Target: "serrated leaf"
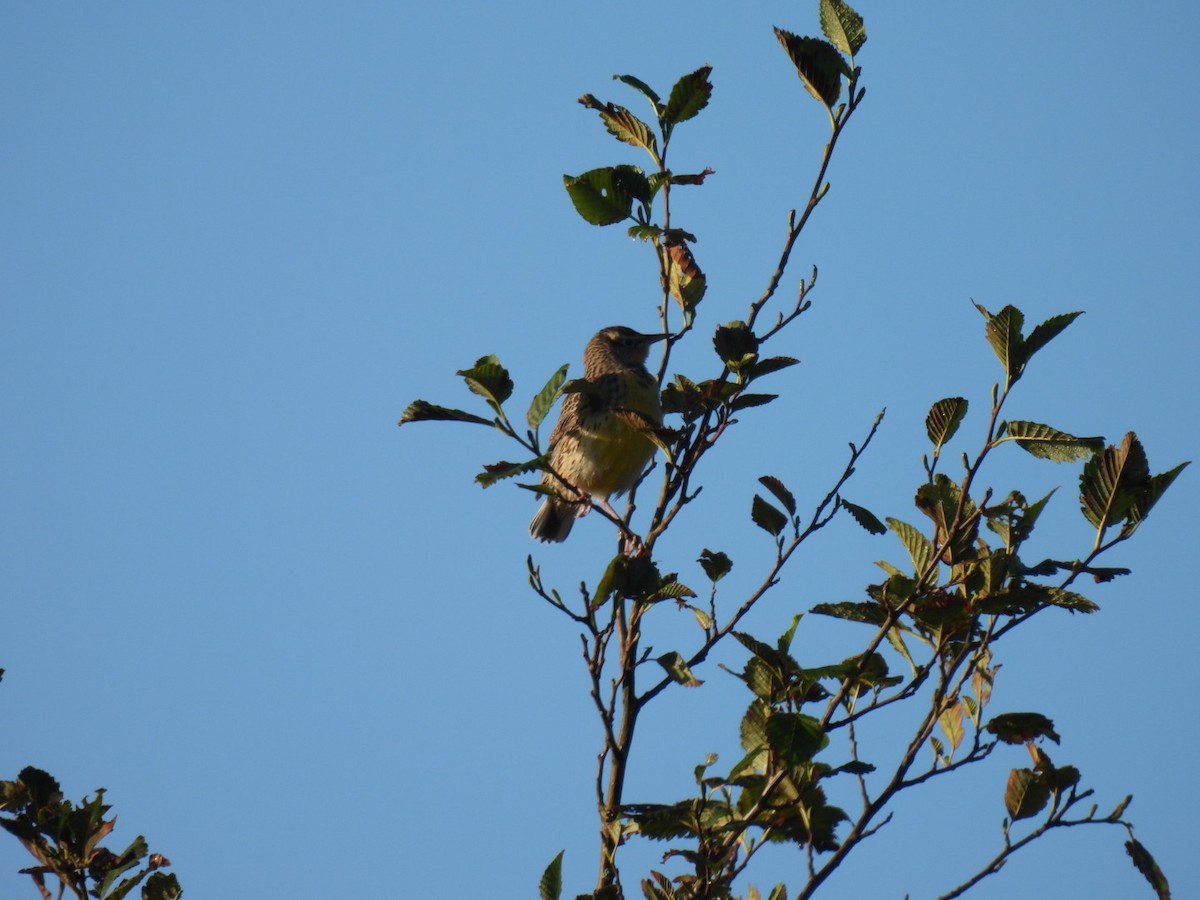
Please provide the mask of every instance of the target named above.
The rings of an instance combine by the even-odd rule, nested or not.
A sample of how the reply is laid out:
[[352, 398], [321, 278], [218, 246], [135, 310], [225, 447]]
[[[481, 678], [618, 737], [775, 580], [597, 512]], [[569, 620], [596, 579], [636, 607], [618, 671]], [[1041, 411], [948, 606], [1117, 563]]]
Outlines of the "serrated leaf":
[[1104, 441], [1102, 437], [1078, 437], [1043, 424], [1020, 420], [1013, 420], [1003, 423], [1003, 438], [1014, 440], [1020, 447], [1036, 457], [1062, 462], [1088, 458], [1093, 454], [1103, 449]]
[[833, 45], [821, 39], [802, 37], [775, 27], [775, 34], [787, 53], [804, 85], [811, 95], [823, 103], [826, 107], [831, 108], [837, 103], [841, 92], [841, 76], [848, 68], [844, 59]]
[[985, 729], [1007, 744], [1018, 744], [1025, 743], [1040, 737], [1048, 738], [1056, 743], [1060, 741], [1059, 735], [1055, 732], [1052, 720], [1042, 714], [1034, 712], [1000, 714], [994, 717], [985, 725]]
[[774, 712], [766, 719], [764, 730], [768, 745], [772, 752], [788, 765], [796, 765], [808, 762], [830, 742], [821, 729], [819, 721], [810, 716], [798, 713]]
[[1155, 891], [1159, 900], [1170, 900], [1171, 895], [1169, 885], [1164, 874], [1148, 850], [1135, 839], [1131, 838], [1125, 843], [1126, 851], [1136, 867]]
[[901, 520], [889, 517], [886, 521], [889, 528], [898, 536], [910, 555], [911, 560], [914, 566], [914, 573], [919, 576], [928, 566], [933, 557], [933, 544], [914, 526]]
[[686, 313], [691, 313], [704, 296], [707, 284], [705, 275], [699, 268], [689, 247], [684, 241], [666, 243], [663, 245], [668, 271], [668, 291]]
[[833, 45], [851, 58], [857, 54], [867, 39], [863, 18], [843, 0], [820, 0], [820, 20], [823, 31]]
[[963, 726], [963, 707], [958, 703], [953, 703], [943, 710], [938, 719], [938, 723], [950, 744], [951, 753], [957, 749], [961, 743], [965, 734]]
[[401, 426], [409, 422], [428, 421], [458, 421], [491, 426], [496, 425], [493, 421], [461, 410], [435, 405], [423, 400], [416, 400], [404, 410], [397, 424]]
[[799, 364], [799, 360], [791, 357], [783, 356], [776, 356], [758, 360], [744, 370], [745, 379], [749, 381], [794, 365]]
[[757, 360], [758, 340], [748, 326], [743, 321], [734, 321], [717, 327], [714, 333], [713, 346], [719, 357], [731, 371], [738, 372], [752, 365]]
[[696, 678], [688, 667], [683, 657], [676, 651], [672, 651], [655, 659], [667, 673], [671, 680], [686, 687], [697, 687], [703, 684], [702, 680]]
[[769, 475], [765, 475], [758, 478], [759, 482], [771, 492], [781, 503], [790, 515], [796, 515], [796, 502], [791, 492], [778, 478]]
[[887, 528], [875, 515], [865, 508], [838, 497], [839, 503], [863, 529], [874, 535], [886, 534]]
[[718, 551], [714, 552], [706, 548], [701, 553], [698, 560], [707, 577], [714, 583], [722, 579], [731, 569], [733, 564], [730, 558], [723, 552]]
[[789, 521], [787, 516], [781, 511], [766, 501], [760, 495], [755, 494], [752, 503], [751, 517], [753, 522], [777, 538]]
[[1135, 525], [1143, 521], [1157, 502], [1184, 468], [1188, 466], [1190, 462], [1183, 462], [1169, 471], [1157, 474], [1151, 477], [1143, 490], [1139, 492], [1130, 508], [1128, 516], [1130, 522]]
[[578, 99], [582, 105], [597, 112], [607, 130], [620, 141], [645, 150], [650, 154], [656, 165], [660, 163], [658, 151], [657, 139], [650, 126], [624, 107], [613, 103], [603, 103], [591, 94], [586, 94]]
[[[619, 171], [623, 168], [627, 170], [634, 167], [604, 167], [589, 171], [577, 176], [563, 175], [564, 185], [578, 213], [590, 224], [601, 226], [614, 224], [630, 218], [634, 196], [629, 188], [633, 181], [627, 174], [624, 178]], [[649, 186], [647, 182], [645, 191], [649, 192]]]
[[174, 873], [152, 872], [141, 892], [143, 900], [178, 900], [183, 896], [183, 892]]
[[812, 608], [810, 612], [850, 621], [865, 623], [878, 626], [883, 624], [887, 617], [887, 612], [878, 603], [844, 601], [835, 603], [819, 603]]
[[536, 431], [558, 397], [561, 388], [565, 381], [568, 365], [564, 364], [551, 377], [545, 385], [533, 399], [527, 413], [527, 421], [530, 428]]
[[731, 410], [735, 411], [762, 406], [767, 404], [778, 398], [779, 395], [774, 394], [744, 393], [735, 397], [729, 404]]
[[1050, 789], [1045, 779], [1039, 776], [1029, 769], [1013, 769], [1010, 773], [1004, 799], [1009, 816], [1015, 821], [1031, 817], [1038, 814], [1045, 807], [1050, 795]]
[[561, 871], [563, 858], [565, 851], [560, 851], [546, 868], [539, 882], [539, 900], [559, 900], [562, 888], [562, 880]]
[[1021, 332], [1024, 320], [1023, 314], [1015, 307], [1008, 305], [994, 315], [980, 304], [974, 304], [987, 321], [986, 330], [986, 337], [993, 350], [1004, 367], [1010, 383], [1015, 383], [1022, 374], [1026, 358], [1023, 338]]
[[668, 130], [677, 124], [692, 118], [696, 115], [708, 104], [713, 88], [709, 78], [712, 68], [709, 64], [704, 66], [680, 78], [673, 87], [669, 97], [661, 115], [664, 130]]
[[1024, 343], [1024, 354], [1026, 363], [1039, 350], [1060, 333], [1082, 314], [1082, 310], [1054, 316], [1041, 323], [1034, 328]]
[[479, 358], [471, 368], [458, 370], [456, 374], [462, 377], [470, 390], [481, 396], [499, 413], [503, 404], [511, 396], [514, 386], [513, 382], [507, 370], [500, 363], [499, 359], [494, 354]]
[[500, 481], [542, 469], [545, 461], [545, 457], [539, 457], [534, 459], [518, 463], [503, 461], [493, 464], [484, 464], [484, 471], [476, 475], [475, 479], [482, 487], [487, 488]]
[[1148, 489], [1150, 482], [1148, 464], [1144, 450], [1133, 432], [1128, 432], [1120, 445], [1109, 447], [1094, 455], [1084, 466], [1080, 479], [1081, 505], [1084, 515], [1093, 526], [1100, 528], [1115, 524], [1125, 518]]
[[936, 451], [952, 438], [957, 431], [968, 410], [968, 401], [961, 397], [952, 397], [937, 401], [931, 408], [926, 418], [926, 426], [927, 434]]
[[661, 115], [661, 102], [658, 94], [654, 91], [644, 82], [634, 76], [628, 75], [612, 75], [613, 79], [620, 81], [634, 88], [644, 95], [650, 102], [656, 111], [656, 115]]

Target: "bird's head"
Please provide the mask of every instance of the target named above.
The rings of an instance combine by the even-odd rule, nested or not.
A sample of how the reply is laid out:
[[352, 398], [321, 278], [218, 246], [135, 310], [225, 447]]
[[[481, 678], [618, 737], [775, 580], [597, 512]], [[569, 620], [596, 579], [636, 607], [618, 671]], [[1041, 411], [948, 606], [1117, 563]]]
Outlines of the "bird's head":
[[650, 345], [667, 337], [665, 334], [643, 334], [625, 326], [610, 326], [599, 331], [589, 343], [589, 351], [594, 345], [599, 351], [611, 356], [620, 364], [626, 366], [643, 366], [647, 359]]

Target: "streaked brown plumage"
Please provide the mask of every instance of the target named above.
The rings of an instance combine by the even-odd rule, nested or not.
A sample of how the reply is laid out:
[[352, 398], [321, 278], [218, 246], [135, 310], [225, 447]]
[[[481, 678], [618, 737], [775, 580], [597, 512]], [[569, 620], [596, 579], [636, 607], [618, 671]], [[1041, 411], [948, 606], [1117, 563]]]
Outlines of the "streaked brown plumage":
[[642, 334], [623, 326], [612, 326], [599, 331], [585, 347], [583, 378], [594, 386], [595, 391], [571, 393], [564, 398], [559, 417], [547, 443], [551, 468], [567, 482], [569, 487], [548, 471], [541, 483], [558, 491], [564, 498], [547, 497], [530, 523], [530, 534], [539, 541], [565, 541], [577, 516], [586, 512], [589, 497], [605, 498], [625, 492], [633, 486], [653, 455], [654, 445], [644, 432], [645, 428], [662, 425], [658, 383], [645, 367], [650, 345], [666, 336]]

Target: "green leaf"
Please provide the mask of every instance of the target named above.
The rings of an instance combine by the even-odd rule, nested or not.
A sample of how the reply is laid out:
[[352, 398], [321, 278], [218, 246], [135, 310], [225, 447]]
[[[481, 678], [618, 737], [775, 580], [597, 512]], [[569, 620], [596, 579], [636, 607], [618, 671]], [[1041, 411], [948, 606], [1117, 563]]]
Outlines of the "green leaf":
[[1184, 468], [1188, 466], [1190, 462], [1183, 462], [1169, 471], [1157, 474], [1151, 477], [1143, 490], [1138, 494], [1129, 511], [1129, 519], [1131, 523], [1137, 524], [1144, 520], [1154, 506]]
[[749, 381], [794, 365], [799, 364], [799, 360], [791, 357], [783, 356], [777, 356], [758, 360], [743, 370], [744, 378]]
[[963, 707], [958, 703], [953, 703], [946, 707], [938, 718], [938, 723], [950, 744], [951, 752], [957, 749], [961, 743], [965, 734], [963, 723]]
[[765, 721], [764, 731], [769, 748], [787, 765], [796, 765], [808, 762], [829, 743], [829, 739], [823, 732], [817, 719], [800, 713], [772, 712]]
[[733, 564], [730, 558], [723, 552], [718, 551], [714, 552], [706, 548], [702, 551], [698, 560], [707, 577], [714, 583], [722, 579], [731, 569]]
[[1043, 424], [1020, 420], [1011, 420], [1002, 424], [1002, 438], [1016, 441], [1019, 446], [1034, 456], [1058, 462], [1073, 461], [1079, 459], [1085, 459], [1104, 448], [1104, 441], [1103, 437], [1078, 437]]
[[730, 403], [730, 409], [734, 411], [766, 405], [776, 399], [780, 396], [775, 394], [746, 393], [737, 395]]
[[1103, 528], [1121, 521], [1131, 512], [1140, 497], [1145, 496], [1150, 484], [1148, 464], [1144, 450], [1133, 432], [1129, 431], [1119, 446], [1111, 446], [1093, 456], [1084, 466], [1080, 479], [1081, 505], [1084, 515], [1094, 527]]
[[999, 715], [993, 718], [985, 725], [985, 729], [1007, 744], [1019, 744], [1026, 743], [1040, 737], [1046, 737], [1058, 744], [1060, 739], [1054, 729], [1052, 720], [1039, 713], [1030, 712], [1026, 713], [1008, 713]]
[[868, 510], [839, 497], [838, 502], [854, 519], [859, 525], [871, 534], [876, 535], [884, 534], [887, 530], [886, 526], [872, 513]]
[[149, 877], [146, 884], [142, 889], [142, 900], [178, 900], [184, 894], [175, 875], [161, 872], [154, 872]]
[[1021, 375], [1027, 358], [1021, 333], [1024, 320], [1023, 314], [1011, 305], [1005, 306], [999, 313], [993, 314], [980, 304], [974, 304], [987, 321], [986, 336], [989, 343], [1004, 367], [1010, 384], [1015, 383]]
[[648, 124], [640, 119], [623, 106], [611, 103], [603, 103], [589, 93], [579, 98], [579, 102], [586, 107], [597, 111], [608, 132], [621, 141], [647, 151], [657, 165], [660, 161], [656, 136]]
[[1039, 350], [1060, 333], [1084, 312], [1077, 311], [1054, 316], [1036, 326], [1024, 343], [1024, 354], [1026, 363]]
[[1031, 817], [1038, 814], [1045, 807], [1050, 795], [1050, 787], [1046, 780], [1029, 769], [1012, 769], [1005, 792], [1005, 805], [1010, 817], [1015, 821]]
[[530, 428], [536, 431], [558, 397], [561, 388], [565, 381], [568, 365], [564, 365], [554, 373], [546, 384], [533, 399], [527, 413], [527, 421]]
[[500, 481], [532, 472], [542, 470], [546, 457], [539, 457], [523, 462], [517, 463], [502, 461], [492, 464], [484, 464], [484, 471], [476, 475], [475, 479], [482, 487], [487, 488]]
[[565, 851], [560, 851], [546, 868], [539, 882], [539, 900], [559, 900], [562, 888], [562, 879], [561, 872], [563, 858]]
[[683, 657], [676, 651], [672, 651], [655, 659], [667, 673], [671, 680], [686, 687], [697, 687], [703, 684], [702, 680], [696, 678], [687, 665]]
[[[633, 167], [625, 166], [593, 169], [578, 176], [563, 175], [564, 185], [578, 213], [590, 224], [601, 226], [614, 224], [630, 218], [634, 194], [630, 189], [631, 185], [636, 187], [635, 181], [626, 170], [638, 171]], [[647, 194], [650, 185], [645, 183]]]
[[787, 516], [781, 511], [767, 502], [760, 495], [755, 494], [752, 503], [751, 517], [753, 522], [777, 538], [788, 522]]
[[1154, 890], [1159, 900], [1170, 900], [1171, 895], [1168, 882], [1164, 874], [1148, 850], [1136, 839], [1130, 838], [1125, 845], [1126, 851], [1132, 860], [1135, 866], [1143, 875]]
[[428, 421], [460, 421], [491, 426], [495, 426], [496, 422], [461, 410], [434, 405], [423, 400], [416, 400], [404, 410], [397, 424], [401, 426], [409, 422]]
[[663, 244], [668, 270], [668, 291], [686, 313], [691, 313], [702, 299], [706, 291], [707, 284], [706, 277], [695, 261], [694, 256], [685, 241], [671, 241]]
[[766, 474], [758, 479], [781, 503], [791, 516], [796, 514], [796, 503], [793, 495], [783, 483], [777, 478]]
[[673, 126], [696, 116], [709, 102], [713, 88], [709, 78], [712, 69], [711, 65], [704, 65], [693, 72], [680, 78], [673, 87], [665, 107], [660, 115], [664, 131], [669, 131]]
[[820, 603], [812, 608], [811, 612], [849, 621], [866, 623], [877, 626], [882, 624], [886, 621], [887, 613], [878, 603], [845, 601], [834, 603]]
[[661, 102], [658, 94], [654, 91], [644, 82], [634, 76], [628, 75], [612, 75], [613, 79], [620, 81], [634, 88], [644, 95], [655, 109], [657, 116], [661, 116]]
[[512, 394], [514, 384], [508, 372], [494, 355], [488, 355], [477, 360], [474, 366], [468, 369], [460, 370], [456, 373], [462, 377], [471, 391], [483, 397], [500, 414], [502, 405]]
[[866, 42], [867, 37], [862, 17], [843, 0], [820, 0], [820, 20], [823, 31], [833, 45], [852, 59]]
[[713, 339], [714, 348], [721, 359], [730, 370], [736, 373], [754, 364], [757, 359], [758, 339], [743, 321], [734, 321], [717, 327]]
[[933, 557], [933, 546], [927, 538], [914, 526], [901, 520], [889, 517], [886, 521], [889, 527], [900, 539], [909, 553], [914, 567], [914, 573], [919, 576], [928, 566]]
[[950, 397], [938, 401], [931, 407], [925, 422], [928, 436], [936, 451], [940, 451], [941, 447], [952, 438], [957, 431], [968, 409], [968, 401], [961, 397]]
[[775, 34], [787, 53], [809, 93], [831, 109], [841, 96], [841, 76], [848, 68], [845, 61], [832, 44], [820, 39], [799, 36], [775, 27]]

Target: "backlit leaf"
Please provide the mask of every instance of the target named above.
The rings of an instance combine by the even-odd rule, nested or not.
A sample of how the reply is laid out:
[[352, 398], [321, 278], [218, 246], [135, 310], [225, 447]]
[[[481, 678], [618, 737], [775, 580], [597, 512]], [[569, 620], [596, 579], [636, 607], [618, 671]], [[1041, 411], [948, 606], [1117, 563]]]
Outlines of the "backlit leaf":
[[488, 355], [477, 360], [474, 366], [468, 369], [458, 370], [456, 374], [462, 377], [471, 391], [485, 398], [498, 413], [503, 403], [511, 396], [514, 385], [508, 372], [494, 355]]
[[534, 398], [527, 413], [527, 421], [531, 429], [537, 429], [555, 402], [564, 383], [568, 366], [563, 364], [554, 374]]
[[[601, 226], [614, 224], [630, 218], [634, 196], [629, 189], [632, 179], [620, 176], [619, 169], [630, 169], [634, 167], [606, 167], [591, 170], [577, 176], [563, 175], [564, 185], [578, 213], [590, 224]], [[647, 193], [650, 186], [646, 183]]]
[[1015, 440], [1019, 446], [1034, 456], [1058, 462], [1071, 461], [1088, 458], [1094, 453], [1103, 449], [1104, 441], [1102, 437], [1078, 437], [1040, 423], [1018, 420], [1004, 422], [1002, 434], [1004, 438]]
[[559, 900], [562, 888], [562, 880], [561, 871], [564, 851], [560, 851], [546, 868], [539, 882], [539, 900]]
[[951, 439], [958, 429], [968, 409], [968, 402], [962, 397], [952, 397], [937, 401], [932, 407], [926, 418], [927, 435], [937, 451]]
[[929, 541], [915, 526], [897, 519], [889, 517], [886, 521], [888, 526], [900, 539], [909, 553], [914, 567], [915, 574], [919, 575], [925, 571], [933, 557], [933, 546]]
[[867, 39], [863, 18], [843, 0], [820, 0], [820, 22], [825, 35], [835, 47], [850, 57], [856, 55]]
[[1016, 308], [1010, 305], [1006, 306], [994, 315], [980, 304], [974, 304], [987, 321], [986, 330], [986, 337], [993, 350], [1005, 368], [1010, 383], [1015, 383], [1022, 373], [1026, 358], [1023, 338], [1021, 332], [1024, 320], [1023, 314]]
[[708, 103], [712, 93], [713, 87], [709, 79], [712, 67], [706, 64], [693, 72], [680, 78], [673, 87], [662, 114], [663, 129], [668, 129], [697, 115]]
[[1139, 498], [1145, 495], [1150, 483], [1148, 464], [1144, 450], [1133, 432], [1128, 432], [1120, 445], [1111, 446], [1096, 454], [1085, 464], [1080, 479], [1080, 499], [1083, 512], [1088, 521], [1097, 528], [1109, 526], [1121, 521], [1133, 509]]
[[1050, 795], [1050, 787], [1046, 780], [1029, 769], [1012, 769], [1005, 792], [1005, 805], [1010, 817], [1015, 821], [1031, 817], [1038, 814], [1045, 807]]
[[609, 133], [621, 141], [647, 151], [657, 164], [659, 160], [657, 139], [650, 126], [624, 107], [613, 103], [603, 103], [589, 93], [579, 98], [579, 102], [586, 107], [597, 112]]
[[847, 68], [846, 62], [833, 45], [821, 39], [799, 36], [775, 27], [775, 34], [787, 53], [809, 93], [830, 108], [836, 104], [841, 92], [841, 77]]

